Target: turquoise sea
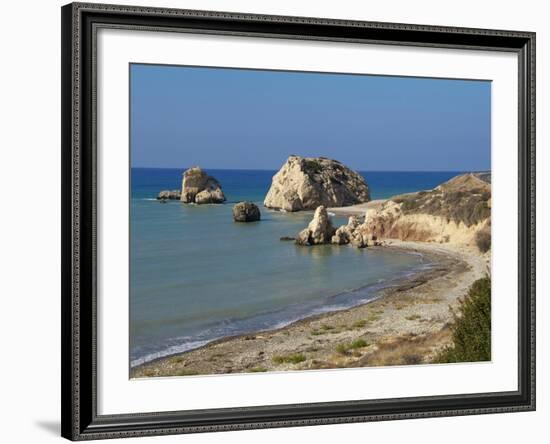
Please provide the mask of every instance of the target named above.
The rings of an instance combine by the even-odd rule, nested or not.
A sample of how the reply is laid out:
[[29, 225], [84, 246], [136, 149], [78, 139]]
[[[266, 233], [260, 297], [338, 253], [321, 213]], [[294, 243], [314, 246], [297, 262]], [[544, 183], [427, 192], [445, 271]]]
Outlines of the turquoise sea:
[[[161, 169], [131, 168], [130, 231], [130, 362], [132, 366], [163, 356], [192, 349], [218, 338], [279, 327], [314, 314], [346, 308], [369, 301], [380, 287], [391, 285], [391, 281], [431, 265], [419, 254], [334, 246], [299, 247], [290, 242], [279, 241], [281, 236], [293, 236], [308, 224], [312, 212], [283, 213], [264, 209], [262, 203], [275, 171], [231, 170], [206, 170], [220, 181], [227, 199], [223, 205], [186, 205], [176, 201], [160, 204], [155, 198], [160, 190], [180, 188], [183, 169]], [[362, 172], [368, 182], [373, 199], [386, 198], [396, 194], [432, 188], [462, 172]], [[260, 207], [263, 220], [253, 223], [234, 223], [231, 216], [232, 204], [243, 200], [255, 201]], [[332, 217], [335, 225], [346, 224], [346, 218]]]

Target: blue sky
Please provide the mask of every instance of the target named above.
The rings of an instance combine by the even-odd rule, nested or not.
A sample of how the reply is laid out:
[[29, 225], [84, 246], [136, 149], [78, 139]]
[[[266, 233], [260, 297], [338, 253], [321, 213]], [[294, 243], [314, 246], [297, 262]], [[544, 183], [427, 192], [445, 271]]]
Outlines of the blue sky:
[[491, 84], [487, 81], [472, 81], [336, 74], [331, 74], [131, 64], [131, 163], [133, 167], [153, 167], [180, 168], [196, 165], [212, 169], [278, 169], [290, 154], [336, 158], [356, 170], [443, 171], [490, 170], [490, 120]]

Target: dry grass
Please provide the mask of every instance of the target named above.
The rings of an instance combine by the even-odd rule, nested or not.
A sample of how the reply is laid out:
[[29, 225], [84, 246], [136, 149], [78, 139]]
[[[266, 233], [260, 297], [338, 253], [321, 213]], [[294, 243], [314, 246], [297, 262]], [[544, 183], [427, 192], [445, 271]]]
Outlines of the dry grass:
[[412, 334], [399, 337], [389, 341], [379, 343], [376, 350], [366, 356], [360, 361], [362, 366], [366, 365], [371, 366], [410, 365], [423, 363], [431, 361], [433, 355], [440, 350], [443, 344], [448, 344], [451, 338], [451, 333], [448, 327], [447, 327], [434, 334], [422, 336], [416, 336]]
[[365, 319], [361, 319], [363, 320], [359, 320], [353, 323], [352, 326], [353, 329], [357, 328], [361, 328], [365, 327], [368, 323], [369, 322]]
[[175, 376], [190, 376], [197, 375], [198, 373], [197, 371], [186, 369], [181, 369], [176, 371], [172, 374]]

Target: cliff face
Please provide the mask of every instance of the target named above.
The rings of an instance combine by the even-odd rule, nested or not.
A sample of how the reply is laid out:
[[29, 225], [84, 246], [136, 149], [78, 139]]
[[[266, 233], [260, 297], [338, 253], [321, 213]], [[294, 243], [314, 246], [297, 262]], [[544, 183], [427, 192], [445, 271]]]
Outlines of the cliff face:
[[488, 237], [490, 246], [491, 204], [491, 187], [489, 183], [472, 174], [465, 174], [454, 178], [430, 191], [425, 191], [392, 197], [378, 208], [367, 211], [365, 221], [361, 228], [372, 238], [390, 238], [415, 241], [425, 241], [471, 245], [476, 245], [480, 236]]
[[315, 158], [305, 158], [297, 156], [290, 156], [282, 167], [273, 178], [272, 184], [264, 201], [264, 207], [289, 211], [312, 210], [319, 206], [332, 207], [348, 206], [369, 201], [370, 197], [368, 185], [361, 175], [337, 161], [321, 157]]

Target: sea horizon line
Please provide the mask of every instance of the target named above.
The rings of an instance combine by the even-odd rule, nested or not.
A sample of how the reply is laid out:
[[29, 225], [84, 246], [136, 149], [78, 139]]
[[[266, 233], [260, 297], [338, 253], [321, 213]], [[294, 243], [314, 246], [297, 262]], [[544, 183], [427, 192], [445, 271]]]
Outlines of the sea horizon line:
[[[433, 170], [405, 170], [397, 169], [399, 170], [375, 169], [356, 169], [356, 171], [369, 172], [390, 172], [394, 173], [415, 172], [421, 173], [440, 172], [449, 172], [466, 173], [470, 172], [474, 173], [487, 172], [491, 172], [491, 169], [459, 169], [455, 170], [451, 169]], [[281, 167], [272, 169], [264, 168], [230, 168], [208, 167], [201, 166], [202, 169], [207, 170], [232, 171], [278, 171]], [[161, 167], [139, 166], [131, 166], [130, 169], [147, 169], [170, 170], [185, 170], [191, 168], [191, 166], [185, 167]]]

